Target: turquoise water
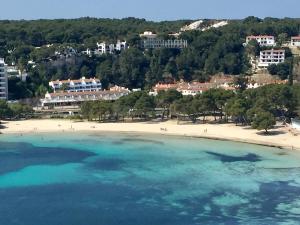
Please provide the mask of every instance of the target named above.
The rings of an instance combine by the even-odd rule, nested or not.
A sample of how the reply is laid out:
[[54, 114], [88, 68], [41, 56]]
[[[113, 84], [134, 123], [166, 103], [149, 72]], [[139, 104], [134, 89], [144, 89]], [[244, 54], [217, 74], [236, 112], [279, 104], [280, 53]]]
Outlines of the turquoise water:
[[107, 133], [99, 134], [62, 134], [0, 135], [0, 225], [115, 225], [119, 224], [138, 225], [166, 224], [170, 225], [215, 224], [300, 224], [300, 153], [273, 148], [230, 142], [188, 138]]

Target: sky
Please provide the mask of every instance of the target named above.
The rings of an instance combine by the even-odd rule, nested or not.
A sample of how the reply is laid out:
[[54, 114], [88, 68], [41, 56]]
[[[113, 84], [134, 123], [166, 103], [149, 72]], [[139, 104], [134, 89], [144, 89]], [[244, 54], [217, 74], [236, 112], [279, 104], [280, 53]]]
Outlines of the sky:
[[249, 16], [256, 16], [261, 18], [268, 17], [279, 17], [277, 18], [289, 17], [300, 18], [300, 0], [0, 0], [0, 9], [1, 7], [0, 19], [44, 19], [88, 17], [107, 18], [119, 18], [132, 17], [143, 18], [155, 21], [185, 19], [200, 19], [204, 18], [215, 19], [240, 19]]

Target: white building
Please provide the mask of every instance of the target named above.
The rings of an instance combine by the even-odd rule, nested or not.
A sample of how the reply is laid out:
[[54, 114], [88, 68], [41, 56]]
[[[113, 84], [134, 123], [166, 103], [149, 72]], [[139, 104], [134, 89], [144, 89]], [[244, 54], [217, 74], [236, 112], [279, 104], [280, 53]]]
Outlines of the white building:
[[21, 79], [21, 81], [26, 82], [26, 81], [28, 74], [26, 72], [22, 72], [17, 66], [13, 65], [11, 66], [6, 66], [7, 76], [9, 78], [13, 78], [15, 77]]
[[108, 100], [110, 100], [110, 101], [119, 99], [120, 97], [128, 95], [131, 92], [127, 89], [122, 87], [115, 86], [109, 90], [100, 91], [96, 91], [74, 92], [64, 92], [50, 93], [46, 93], [44, 99], [41, 99], [42, 107], [47, 107], [49, 108], [57, 106], [74, 106], [78, 105], [82, 102], [87, 101]]
[[158, 38], [157, 34], [153, 33], [149, 31], [146, 31], [142, 34], [140, 34], [141, 39], [142, 38], [140, 46], [145, 49], [165, 48], [175, 48], [179, 49], [186, 48], [188, 45], [187, 40], [177, 39], [171, 39], [165, 40]]
[[114, 45], [112, 44], [108, 44], [105, 42], [98, 43], [97, 41], [97, 47], [98, 47], [95, 52], [95, 54], [112, 54], [114, 51]]
[[121, 41], [119, 39], [115, 45], [115, 50], [118, 51], [122, 51], [128, 48], [128, 45], [126, 41]]
[[295, 129], [299, 131], [300, 131], [300, 120], [294, 119], [292, 119], [292, 123], [291, 124], [293, 129]]
[[300, 47], [300, 36], [294, 36], [296, 37], [291, 37], [291, 46]]
[[151, 39], [146, 39], [141, 41], [141, 47], [146, 49], [157, 48], [173, 48], [178, 49], [187, 48], [188, 45], [187, 40], [178, 39], [172, 40]]
[[246, 44], [247, 44], [252, 40], [256, 40], [260, 46], [267, 46], [271, 47], [276, 45], [275, 41], [275, 37], [274, 36], [264, 35], [252, 36], [254, 35], [250, 36], [247, 36], [246, 39]]
[[70, 92], [86, 92], [90, 91], [91, 92], [95, 91], [99, 91], [102, 89], [102, 85], [99, 79], [91, 78], [93, 79], [87, 79], [84, 77], [80, 78], [82, 79], [76, 80], [61, 80], [53, 81], [49, 82], [49, 86], [56, 92], [56, 90], [61, 90], [62, 88], [66, 88], [65, 91]]
[[0, 99], [3, 100], [7, 100], [8, 96], [8, 86], [7, 75], [5, 63], [3, 58], [0, 58]]
[[282, 63], [285, 61], [285, 50], [277, 50], [271, 49], [273, 50], [269, 50], [261, 51], [260, 54], [259, 62], [258, 67], [262, 68], [266, 68], [271, 65], [273, 64], [277, 64]]
[[113, 44], [109, 44], [105, 42], [97, 42], [97, 49], [95, 50], [95, 54], [97, 55], [108, 54], [112, 54], [118, 51], [120, 52], [124, 50], [128, 49], [128, 45], [126, 41], [122, 41], [118, 40], [117, 43]]
[[145, 31], [144, 33], [140, 34], [141, 39], [142, 38], [151, 39], [156, 39], [157, 38], [157, 34], [154, 33], [150, 31]]

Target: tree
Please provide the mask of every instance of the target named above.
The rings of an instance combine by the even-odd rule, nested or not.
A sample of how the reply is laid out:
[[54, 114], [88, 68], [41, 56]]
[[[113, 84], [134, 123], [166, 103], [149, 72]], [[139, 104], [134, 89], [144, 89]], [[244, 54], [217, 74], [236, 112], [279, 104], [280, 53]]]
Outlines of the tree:
[[277, 44], [280, 48], [287, 40], [288, 34], [286, 33], [280, 33], [277, 38]]
[[249, 106], [246, 100], [240, 96], [237, 97], [229, 100], [225, 110], [227, 114], [227, 115], [231, 116], [233, 120], [236, 124], [237, 125], [238, 123], [242, 123], [242, 124], [246, 122], [246, 113]]
[[6, 101], [2, 100], [0, 100], [0, 119], [3, 119], [8, 118], [12, 116], [12, 112], [8, 105]]
[[121, 75], [120, 79], [123, 85], [130, 88], [141, 88], [144, 86], [146, 69], [148, 66], [148, 61], [142, 53], [142, 52], [135, 48], [131, 48], [126, 51], [123, 51], [120, 56], [119, 64], [120, 68], [120, 75]]
[[165, 91], [160, 91], [157, 96], [156, 99], [156, 106], [159, 107], [163, 108], [163, 111], [161, 119], [163, 120], [165, 116], [166, 112], [167, 113], [167, 117], [169, 116], [169, 112], [171, 104], [175, 101], [181, 98], [182, 98], [182, 94], [176, 90], [172, 89]]
[[172, 108], [175, 113], [177, 113], [177, 118], [181, 117], [183, 114], [183, 116], [187, 116], [193, 123], [196, 123], [198, 116], [197, 103], [192, 96], [182, 96], [184, 97], [178, 100], [173, 103]]
[[268, 130], [272, 128], [273, 128], [276, 123], [275, 117], [269, 112], [262, 110], [258, 110], [255, 115], [252, 124], [252, 128], [259, 130], [265, 130], [265, 133], [268, 133]]
[[80, 69], [80, 73], [82, 77], [90, 77], [92, 74], [91, 70], [88, 66], [84, 66]]
[[246, 47], [246, 53], [253, 56], [258, 56], [259, 54], [261, 49], [259, 44], [256, 40], [253, 40], [249, 41], [249, 42]]
[[13, 103], [8, 105], [11, 111], [11, 116], [15, 118], [16, 119], [24, 117], [26, 118], [28, 115], [33, 113], [33, 108], [30, 106], [26, 104], [17, 103]]
[[243, 76], [239, 76], [235, 78], [234, 81], [235, 86], [241, 91], [242, 91], [246, 90], [248, 82], [248, 79], [245, 77]]
[[153, 97], [148, 95], [147, 93], [143, 93], [140, 98], [136, 101], [134, 108], [135, 112], [135, 114], [140, 116], [146, 118], [148, 113], [151, 112], [149, 113], [153, 112], [155, 106], [154, 99]]
[[291, 64], [288, 62], [283, 62], [285, 63], [280, 63], [276, 65], [271, 65], [268, 67], [268, 71], [269, 71], [271, 75], [277, 75], [283, 80], [287, 79], [288, 77], [291, 73]]

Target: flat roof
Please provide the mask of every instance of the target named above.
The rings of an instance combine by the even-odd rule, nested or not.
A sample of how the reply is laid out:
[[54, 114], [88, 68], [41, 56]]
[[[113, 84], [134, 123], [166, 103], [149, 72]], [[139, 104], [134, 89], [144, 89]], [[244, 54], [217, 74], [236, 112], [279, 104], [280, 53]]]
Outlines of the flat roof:
[[113, 91], [109, 90], [101, 91], [94, 91], [78, 92], [62, 92], [50, 93], [48, 94], [52, 97], [63, 96], [77, 96], [90, 95], [94, 95], [111, 94], [124, 93], [128, 93], [131, 91], [123, 89], [121, 90]]
[[76, 83], [80, 83], [84, 81], [85, 82], [90, 82], [94, 81], [96, 82], [100, 82], [100, 79], [95, 78], [83, 79], [84, 78], [77, 80], [61, 80], [51, 81], [50, 83], [56, 84], [63, 83], [69, 83], [71, 82]]
[[249, 35], [251, 36], [247, 36], [247, 38], [274, 38], [274, 36], [270, 35]]

